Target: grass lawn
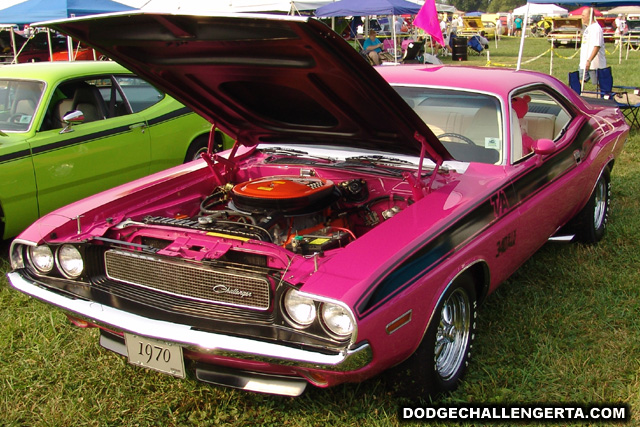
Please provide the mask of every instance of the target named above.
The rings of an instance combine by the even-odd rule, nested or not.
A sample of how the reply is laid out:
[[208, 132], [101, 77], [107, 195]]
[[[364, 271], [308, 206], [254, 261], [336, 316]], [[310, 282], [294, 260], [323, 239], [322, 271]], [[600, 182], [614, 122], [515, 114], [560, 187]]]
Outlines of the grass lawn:
[[[596, 247], [565, 243], [548, 243], [480, 307], [479, 328], [469, 372], [460, 388], [439, 404], [474, 403], [529, 404], [535, 403], [628, 404], [632, 410], [631, 425], [640, 425], [640, 205], [640, 135], [634, 131], [612, 173], [613, 199], [608, 234]], [[397, 398], [381, 377], [359, 384], [349, 384], [329, 389], [309, 388], [300, 398], [284, 398], [225, 389], [177, 379], [131, 366], [123, 358], [99, 347], [97, 331], [72, 327], [62, 313], [10, 289], [3, 274], [9, 270], [6, 241], [0, 263], [0, 401], [0, 426], [197, 426], [220, 425], [313, 426], [325, 425], [360, 426], [399, 425], [397, 410], [405, 401]], [[618, 64], [616, 51], [607, 55], [617, 84], [640, 85], [640, 75], [637, 71], [639, 51]], [[526, 39], [524, 61], [543, 55], [538, 59], [521, 67], [549, 73], [550, 55], [546, 40]], [[509, 37], [490, 49], [491, 63], [515, 66], [519, 41]], [[566, 59], [575, 53], [570, 47], [555, 50], [553, 74], [565, 82], [568, 71], [577, 69], [578, 58]], [[462, 64], [486, 65], [486, 57], [472, 56]]]

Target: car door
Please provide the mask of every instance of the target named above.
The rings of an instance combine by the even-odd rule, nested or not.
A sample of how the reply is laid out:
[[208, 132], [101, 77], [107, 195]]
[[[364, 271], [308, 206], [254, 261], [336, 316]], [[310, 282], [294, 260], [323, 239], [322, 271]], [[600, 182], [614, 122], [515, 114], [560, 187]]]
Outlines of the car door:
[[[33, 162], [37, 188], [37, 196], [40, 215], [76, 200], [148, 174], [150, 154], [150, 138], [146, 129], [147, 123], [140, 115], [132, 112], [114, 82], [113, 76], [106, 75], [63, 82], [55, 89], [45, 118], [39, 132], [29, 141], [33, 155]], [[66, 129], [61, 117], [71, 110], [79, 110], [83, 112], [85, 120]]]
[[[578, 206], [591, 190], [583, 173], [584, 169], [579, 167], [583, 145], [593, 129], [580, 118], [572, 117], [571, 112], [549, 91], [534, 89], [511, 96], [512, 120], [511, 177], [520, 213], [521, 225], [518, 229], [518, 243], [527, 247], [531, 253], [540, 247], [565, 223], [575, 215]], [[542, 139], [551, 140], [555, 145], [555, 151], [551, 154], [542, 156], [534, 154], [531, 147], [534, 142]]]

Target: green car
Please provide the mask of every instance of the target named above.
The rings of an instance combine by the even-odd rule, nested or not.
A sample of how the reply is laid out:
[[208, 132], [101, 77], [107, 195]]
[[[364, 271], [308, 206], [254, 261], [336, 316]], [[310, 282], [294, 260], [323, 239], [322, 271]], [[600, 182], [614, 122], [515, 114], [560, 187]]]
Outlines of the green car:
[[[196, 158], [207, 148], [211, 124], [171, 97], [159, 91], [118, 64], [110, 61], [81, 61], [8, 65], [0, 67], [0, 236], [5, 239], [16, 235], [40, 216], [69, 203], [114, 186]], [[229, 143], [225, 135], [217, 131], [214, 140], [218, 150]]]

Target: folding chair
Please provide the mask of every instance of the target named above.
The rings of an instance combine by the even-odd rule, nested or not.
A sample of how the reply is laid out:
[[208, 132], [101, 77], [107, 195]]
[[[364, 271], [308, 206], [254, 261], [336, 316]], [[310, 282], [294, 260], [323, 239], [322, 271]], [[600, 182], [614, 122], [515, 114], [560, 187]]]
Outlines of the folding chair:
[[597, 70], [597, 76], [598, 88], [597, 92], [603, 99], [612, 99], [622, 111], [631, 126], [640, 128], [638, 111], [640, 107], [640, 99], [638, 95], [640, 89], [636, 87], [613, 85], [613, 77], [611, 67], [602, 68]]
[[406, 64], [412, 63], [413, 64], [417, 64], [424, 63], [424, 42], [418, 42], [417, 41], [408, 43], [403, 57], [402, 62]]
[[484, 49], [483, 45], [482, 45], [478, 36], [474, 35], [475, 36], [470, 37], [467, 44], [469, 52], [474, 54], [481, 55]]
[[615, 105], [622, 111], [630, 125], [630, 126], [640, 128], [640, 88], [629, 86], [619, 86], [613, 85], [613, 79], [611, 67], [602, 68], [597, 70], [597, 83], [595, 91], [582, 91], [580, 79], [578, 71], [570, 72], [568, 76], [569, 86], [577, 93], [587, 99], [588, 102], [595, 104]]
[[640, 91], [639, 87], [613, 85], [613, 79], [611, 67], [597, 70], [597, 74], [599, 89], [602, 97], [606, 99], [613, 99], [621, 110], [632, 127], [636, 127], [640, 128], [639, 114], [640, 104], [640, 98], [638, 95]]

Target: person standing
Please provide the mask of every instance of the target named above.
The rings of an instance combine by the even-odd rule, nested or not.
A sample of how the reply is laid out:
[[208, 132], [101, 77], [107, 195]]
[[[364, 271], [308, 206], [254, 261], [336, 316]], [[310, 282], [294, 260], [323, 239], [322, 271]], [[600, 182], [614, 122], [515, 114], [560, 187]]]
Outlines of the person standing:
[[521, 35], [522, 28], [523, 24], [523, 21], [522, 17], [518, 15], [518, 16], [515, 17], [514, 22], [514, 28], [515, 26], [514, 32], [514, 36], [518, 36]]
[[452, 17], [451, 24], [450, 23], [451, 27], [450, 33], [455, 33], [457, 36], [458, 28], [458, 22], [457, 15], [453, 15]]
[[[595, 83], [596, 81], [596, 70], [606, 68], [606, 62], [604, 38], [602, 28], [596, 21], [592, 8], [585, 8], [582, 13], [583, 30], [581, 44], [579, 69], [580, 79], [586, 81], [590, 79]], [[585, 70], [589, 71], [585, 76]]]
[[499, 15], [498, 18], [496, 20], [496, 36], [497, 40], [500, 40], [502, 32], [502, 23], [501, 18]]

